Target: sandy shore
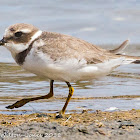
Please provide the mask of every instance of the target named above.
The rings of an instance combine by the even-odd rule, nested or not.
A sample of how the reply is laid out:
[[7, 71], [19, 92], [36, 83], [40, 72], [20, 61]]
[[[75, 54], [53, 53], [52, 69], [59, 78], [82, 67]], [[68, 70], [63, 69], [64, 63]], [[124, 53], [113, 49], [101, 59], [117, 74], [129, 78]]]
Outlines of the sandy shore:
[[89, 113], [86, 111], [84, 111], [80, 114], [67, 114], [62, 118], [56, 119], [56, 114], [41, 114], [19, 115], [8, 115], [0, 114], [0, 139], [22, 139], [26, 140], [31, 139], [50, 139], [54, 140], [65, 139], [69, 140], [74, 139], [82, 139], [80, 140], [89, 139], [96, 139], [105, 140], [109, 139], [116, 140], [129, 140], [133, 139], [134, 140], [138, 140], [140, 137], [140, 110], [136, 110], [134, 109], [130, 111], [107, 112], [103, 112], [99, 110], [93, 113]]

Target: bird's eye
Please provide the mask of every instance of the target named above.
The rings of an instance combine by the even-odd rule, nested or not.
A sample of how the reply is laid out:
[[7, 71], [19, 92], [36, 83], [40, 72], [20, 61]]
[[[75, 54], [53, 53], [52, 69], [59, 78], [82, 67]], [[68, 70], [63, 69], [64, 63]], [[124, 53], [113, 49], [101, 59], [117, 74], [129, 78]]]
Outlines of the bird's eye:
[[16, 32], [15, 35], [15, 37], [21, 37], [23, 33], [21, 32]]

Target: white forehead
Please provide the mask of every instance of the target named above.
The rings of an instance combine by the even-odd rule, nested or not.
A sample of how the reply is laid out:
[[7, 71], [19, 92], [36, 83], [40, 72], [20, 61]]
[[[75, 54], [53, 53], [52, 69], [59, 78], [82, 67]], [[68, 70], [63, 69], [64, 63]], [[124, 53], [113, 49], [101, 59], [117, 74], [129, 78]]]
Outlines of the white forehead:
[[5, 36], [11, 36], [12, 34], [12, 32], [8, 29], [10, 28], [6, 28], [4, 35]]

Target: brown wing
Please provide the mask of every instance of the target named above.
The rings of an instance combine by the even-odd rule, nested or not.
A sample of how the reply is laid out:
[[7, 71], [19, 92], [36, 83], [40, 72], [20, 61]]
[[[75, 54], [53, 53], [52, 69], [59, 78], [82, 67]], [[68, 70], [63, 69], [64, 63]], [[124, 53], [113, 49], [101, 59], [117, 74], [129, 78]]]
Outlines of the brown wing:
[[40, 38], [41, 39], [45, 42], [45, 45], [40, 47], [38, 47], [38, 50], [45, 52], [48, 55], [54, 60], [63, 59], [75, 58], [80, 59], [78, 60], [84, 59], [88, 62], [86, 63], [99, 63], [109, 59], [112, 57], [116, 56], [115, 55], [110, 53], [110, 52], [106, 50], [96, 46], [92, 44], [74, 37], [66, 35], [55, 33], [47, 32], [43, 32]]

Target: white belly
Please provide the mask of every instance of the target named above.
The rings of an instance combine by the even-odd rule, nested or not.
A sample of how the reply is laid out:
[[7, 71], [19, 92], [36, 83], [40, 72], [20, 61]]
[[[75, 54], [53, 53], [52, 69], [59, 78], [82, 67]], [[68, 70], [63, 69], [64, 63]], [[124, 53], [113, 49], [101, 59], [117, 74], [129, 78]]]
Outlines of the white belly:
[[85, 80], [90, 80], [96, 78], [98, 78], [104, 76], [108, 74], [112, 71], [112, 69], [118, 66], [122, 63], [123, 59], [123, 58], [116, 59], [108, 61], [103, 63], [95, 64], [89, 64], [87, 65], [85, 60], [84, 59], [79, 61], [80, 60], [74, 59], [66, 60], [54, 62], [48, 57], [42, 53], [38, 54], [31, 52], [26, 58], [24, 64], [23, 63], [23, 68], [39, 76], [45, 77], [49, 79], [56, 80], [65, 81], [72, 82], [70, 81]]

